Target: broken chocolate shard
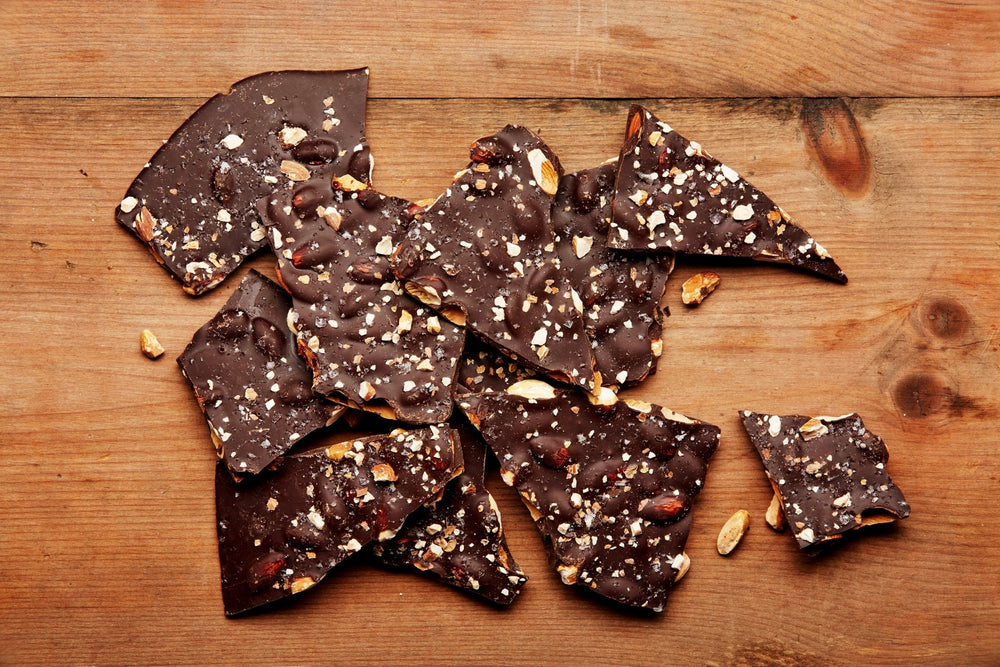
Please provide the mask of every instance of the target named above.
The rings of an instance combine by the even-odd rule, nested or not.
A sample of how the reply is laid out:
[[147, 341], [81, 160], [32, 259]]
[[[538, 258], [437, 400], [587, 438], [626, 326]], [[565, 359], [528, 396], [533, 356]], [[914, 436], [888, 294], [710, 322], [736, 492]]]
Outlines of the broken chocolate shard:
[[431, 427], [338, 443], [314, 454], [285, 457], [264, 472], [237, 484], [220, 461], [216, 473], [216, 506], [223, 603], [229, 617], [309, 589], [323, 579], [330, 570], [372, 541], [390, 539], [401, 528], [407, 516], [439, 493], [461, 469], [461, 454], [448, 427]]
[[300, 352], [314, 372], [314, 390], [339, 402], [409, 423], [438, 423], [447, 420], [452, 411], [456, 377], [465, 335], [464, 329], [449, 322], [428, 307], [409, 297], [390, 269], [389, 256], [412, 220], [412, 203], [381, 194], [361, 183], [314, 179], [260, 201], [259, 208], [278, 262], [279, 277], [293, 299], [288, 323], [296, 333]]
[[502, 479], [519, 492], [556, 561], [563, 583], [582, 586], [621, 604], [661, 611], [673, 585], [686, 572], [687, 560], [684, 549], [692, 521], [691, 506], [704, 484], [708, 461], [717, 448], [720, 429], [646, 403], [620, 401], [605, 391], [602, 401], [593, 401], [577, 390], [556, 390], [536, 380], [528, 380], [501, 393], [484, 393], [461, 396], [459, 404], [499, 459]]
[[362, 182], [370, 182], [371, 158], [364, 130], [368, 69], [330, 72], [290, 71], [262, 73], [235, 83], [227, 94], [213, 96], [177, 129], [134, 180], [116, 211], [116, 220], [145, 243], [159, 263], [191, 294], [200, 294], [218, 285], [249, 256], [265, 245], [264, 231], [257, 217], [255, 201], [289, 183], [314, 175], [349, 175]]
[[680, 253], [737, 257], [789, 264], [845, 284], [848, 279], [828, 252], [807, 232], [790, 221], [786, 213], [766, 195], [745, 180], [734, 170], [713, 158], [697, 143], [686, 139], [641, 106], [633, 104], [629, 113], [626, 136], [619, 162], [608, 246], [628, 250], [654, 250], [668, 248]]
[[552, 211], [552, 221], [561, 268], [582, 302], [586, 332], [591, 342], [596, 364], [604, 383], [624, 386], [637, 384], [655, 370], [657, 359], [662, 351], [661, 333], [664, 314], [658, 305], [665, 292], [667, 279], [674, 266], [674, 253], [670, 250], [648, 255], [624, 252], [606, 247], [612, 213], [616, 164], [609, 162], [599, 167], [565, 175], [561, 180]]
[[800, 549], [813, 551], [816, 547], [827, 546], [850, 532], [868, 525], [890, 522], [908, 517], [910, 509], [901, 492], [892, 481], [885, 468], [889, 454], [882, 439], [866, 429], [860, 416], [853, 414], [836, 417], [779, 416], [742, 411], [740, 415], [744, 426], [764, 465], [765, 471], [783, 508], [785, 517], [795, 536]]
[[250, 271], [224, 306], [213, 318], [196, 332], [191, 342], [176, 361], [191, 385], [206, 419], [219, 456], [235, 475], [257, 474], [302, 438], [337, 419], [344, 411], [343, 407], [325, 400], [311, 390], [311, 372], [296, 352], [296, 344], [285, 323], [290, 300], [279, 286], [256, 271]]
[[392, 540], [375, 545], [375, 554], [385, 564], [398, 568], [413, 568], [458, 588], [504, 606], [511, 604], [528, 579], [510, 553], [503, 532], [500, 512], [493, 497], [485, 487], [486, 446], [477, 431], [468, 424], [464, 417], [456, 415], [451, 424], [460, 437], [465, 466], [463, 473], [450, 482], [439, 500], [414, 512], [407, 520], [403, 528]]
[[510, 125], [493, 136], [480, 139], [471, 148], [472, 163], [458, 173], [447, 191], [419, 215], [393, 256], [393, 269], [404, 282], [409, 293], [527, 366], [594, 392], [597, 387], [592, 355], [583, 324], [581, 303], [559, 268], [550, 219], [551, 207], [561, 171], [557, 157], [541, 139], [523, 127]]

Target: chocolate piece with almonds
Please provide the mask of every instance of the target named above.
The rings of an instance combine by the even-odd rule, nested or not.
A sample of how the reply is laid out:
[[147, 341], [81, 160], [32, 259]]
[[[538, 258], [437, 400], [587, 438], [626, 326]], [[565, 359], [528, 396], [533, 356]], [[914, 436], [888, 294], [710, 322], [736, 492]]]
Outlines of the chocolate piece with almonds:
[[300, 351], [314, 372], [313, 389], [339, 402], [410, 423], [437, 423], [447, 420], [452, 411], [455, 380], [465, 336], [465, 330], [447, 321], [432, 310], [407, 296], [389, 267], [389, 256], [412, 219], [411, 202], [379, 194], [354, 179], [315, 179], [261, 201], [259, 207], [278, 261], [279, 277], [293, 299], [288, 323], [296, 332]]
[[402, 431], [335, 444], [325, 450], [308, 455], [286, 457], [261, 474], [237, 484], [220, 461], [216, 473], [216, 506], [223, 603], [229, 617], [311, 588], [334, 567], [372, 541], [391, 539], [411, 513], [438, 494], [462, 468], [461, 452], [448, 428], [431, 427], [414, 431]]
[[584, 586], [621, 604], [661, 611], [676, 580], [683, 576], [689, 562], [684, 550], [692, 519], [691, 505], [703, 486], [708, 461], [717, 448], [720, 429], [649, 404], [617, 400], [608, 389], [591, 402], [586, 395], [571, 389], [560, 391], [539, 380], [527, 380], [510, 387], [506, 393], [484, 393], [462, 396], [458, 402], [499, 459], [503, 479], [518, 491], [555, 558], [563, 583]]
[[661, 329], [664, 315], [659, 305], [674, 263], [674, 254], [670, 250], [651, 255], [627, 253], [606, 247], [612, 211], [616, 165], [612, 162], [596, 168], [565, 175], [561, 180], [552, 211], [552, 223], [562, 270], [583, 301], [586, 332], [591, 342], [597, 368], [605, 384], [634, 385], [655, 370], [656, 360], [662, 351]]
[[744, 426], [761, 458], [767, 475], [782, 506], [787, 523], [791, 527], [800, 548], [811, 551], [820, 546], [828, 546], [849, 532], [870, 525], [889, 522], [908, 517], [910, 509], [901, 492], [892, 481], [885, 468], [889, 454], [882, 439], [866, 429], [860, 416], [853, 414], [836, 417], [779, 416], [742, 411], [740, 415]]
[[493, 136], [480, 139], [471, 146], [472, 163], [457, 174], [451, 187], [420, 215], [393, 256], [393, 268], [411, 294], [455, 322], [463, 324], [490, 343], [527, 366], [593, 391], [596, 385], [593, 360], [582, 319], [582, 303], [559, 269], [550, 220], [550, 210], [561, 172], [558, 159], [539, 137], [522, 127], [510, 125]]
[[509, 605], [521, 591], [527, 578], [509, 552], [503, 532], [500, 513], [495, 501], [485, 486], [486, 446], [478, 432], [461, 417], [456, 416], [451, 420], [460, 437], [465, 467], [463, 473], [450, 482], [439, 500], [414, 512], [394, 539], [375, 546], [375, 554], [386, 564], [400, 568], [415, 568], [444, 582], [503, 606]]
[[626, 138], [619, 160], [609, 246], [627, 250], [654, 250], [668, 248], [680, 253], [739, 257], [790, 264], [845, 284], [848, 279], [826, 250], [802, 228], [790, 222], [787, 214], [762, 192], [740, 177], [737, 172], [712, 157], [697, 143], [684, 138], [640, 105], [633, 105], [629, 113]]
[[224, 306], [213, 318], [196, 332], [191, 342], [177, 360], [182, 372], [191, 384], [200, 406], [205, 414], [219, 456], [234, 475], [257, 474], [303, 437], [337, 419], [344, 411], [343, 407], [325, 400], [311, 390], [311, 372], [296, 352], [296, 344], [285, 323], [290, 300], [280, 287], [256, 271], [250, 271]]
[[265, 245], [264, 232], [254, 207], [257, 200], [291, 183], [307, 179], [312, 175], [330, 176], [348, 174], [362, 182], [370, 182], [371, 158], [364, 130], [368, 69], [330, 72], [288, 71], [262, 73], [235, 83], [227, 94], [213, 96], [177, 129], [134, 180], [116, 211], [116, 220], [146, 244], [158, 262], [192, 294], [197, 295], [216, 287], [250, 255]]
[[476, 336], [468, 335], [466, 341], [459, 367], [457, 390], [463, 393], [469, 392], [474, 393], [489, 391], [504, 391], [508, 387], [522, 380], [537, 377], [539, 374], [482, 342]]

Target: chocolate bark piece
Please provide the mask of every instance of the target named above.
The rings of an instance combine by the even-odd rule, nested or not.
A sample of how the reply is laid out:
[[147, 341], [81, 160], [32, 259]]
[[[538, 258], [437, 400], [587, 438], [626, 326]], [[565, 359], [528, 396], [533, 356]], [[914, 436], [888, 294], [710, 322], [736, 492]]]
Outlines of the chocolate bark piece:
[[393, 256], [393, 268], [414, 296], [528, 366], [593, 391], [595, 386], [592, 356], [582, 320], [582, 304], [560, 271], [550, 221], [550, 210], [562, 171], [556, 156], [540, 138], [521, 126], [509, 125], [495, 135], [477, 140], [471, 147], [472, 162], [457, 174], [451, 187], [420, 215]]
[[510, 386], [522, 380], [538, 377], [537, 372], [521, 364], [479, 340], [476, 336], [470, 335], [467, 338], [460, 362], [457, 383], [457, 391], [464, 393], [476, 393], [488, 391], [503, 391]]
[[565, 175], [561, 180], [552, 211], [552, 221], [561, 267], [571, 285], [582, 299], [586, 329], [598, 369], [605, 384], [634, 385], [655, 371], [655, 364], [662, 351], [661, 331], [664, 314], [658, 305], [665, 292], [667, 279], [674, 266], [674, 253], [670, 250], [648, 256], [606, 248], [612, 213], [616, 164], [611, 162], [598, 167]]
[[314, 373], [314, 390], [342, 403], [410, 423], [436, 423], [448, 420], [453, 406], [454, 384], [466, 332], [407, 295], [389, 267], [389, 256], [411, 221], [411, 202], [381, 194], [357, 181], [331, 183], [330, 179], [315, 179], [261, 201], [259, 207], [268, 230], [268, 238], [278, 259], [279, 277], [293, 299], [288, 323], [296, 333], [299, 349]]
[[801, 549], [812, 550], [819, 546], [828, 546], [849, 532], [869, 525], [894, 521], [908, 517], [910, 509], [901, 492], [892, 481], [885, 468], [889, 454], [882, 439], [866, 429], [860, 416], [856, 414], [833, 417], [781, 416], [740, 411], [742, 422], [764, 465], [765, 470]]
[[398, 568], [414, 568], [458, 588], [477, 595], [503, 606], [510, 605], [521, 590], [528, 579], [510, 553], [503, 532], [500, 512], [493, 497], [485, 487], [486, 445], [479, 434], [464, 418], [456, 415], [451, 422], [461, 442], [466, 470], [448, 484], [441, 499], [414, 512], [407, 520], [403, 528], [392, 540], [376, 545], [374, 552], [383, 563]]
[[116, 220], [147, 244], [154, 257], [189, 293], [198, 295], [215, 287], [239, 266], [244, 259], [265, 245], [264, 231], [257, 217], [255, 201], [287, 184], [318, 174], [326, 176], [348, 174], [363, 182], [370, 182], [371, 158], [364, 130], [368, 69], [342, 71], [286, 71], [262, 73], [235, 83], [227, 94], [214, 95], [187, 120], [154, 155], [132, 183], [116, 211]]
[[212, 319], [199, 329], [177, 361], [182, 373], [191, 384], [199, 404], [205, 415], [219, 456], [234, 475], [257, 474], [306, 435], [336, 420], [344, 411], [343, 407], [325, 400], [311, 390], [311, 372], [296, 352], [296, 344], [285, 323], [290, 301], [287, 295], [279, 286], [253, 269], [244, 278], [229, 300]]
[[313, 587], [334, 567], [372, 541], [391, 539], [408, 515], [439, 493], [461, 468], [461, 450], [457, 448], [448, 427], [431, 427], [413, 431], [402, 431], [335, 444], [322, 451], [307, 455], [285, 457], [258, 476], [236, 483], [220, 461], [216, 471], [216, 506], [223, 600], [226, 616], [233, 616]]
[[593, 402], [576, 390], [559, 391], [537, 380], [527, 380], [501, 393], [484, 393], [462, 396], [458, 402], [499, 459], [502, 478], [519, 492], [557, 563], [563, 583], [584, 586], [619, 603], [661, 611], [675, 581], [685, 572], [688, 561], [684, 548], [692, 521], [691, 507], [704, 482], [708, 461], [718, 446], [719, 428], [646, 403], [617, 400], [610, 391], [602, 391], [602, 401]]
[[845, 284], [848, 279], [826, 250], [802, 228], [790, 222], [787, 214], [762, 192], [740, 177], [736, 171], [714, 159], [697, 143], [686, 139], [641, 106], [633, 104], [629, 113], [626, 136], [619, 160], [609, 247], [629, 250], [652, 250], [666, 248], [682, 253], [739, 257], [790, 264]]

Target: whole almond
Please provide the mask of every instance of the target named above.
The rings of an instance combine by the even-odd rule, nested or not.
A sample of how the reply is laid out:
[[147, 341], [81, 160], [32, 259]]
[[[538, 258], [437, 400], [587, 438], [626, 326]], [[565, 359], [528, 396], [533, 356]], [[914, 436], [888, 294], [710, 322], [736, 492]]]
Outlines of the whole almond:
[[737, 546], [749, 528], [749, 513], [745, 510], [741, 509], [731, 516], [724, 525], [717, 539], [717, 549], [719, 554], [724, 556], [730, 554]]

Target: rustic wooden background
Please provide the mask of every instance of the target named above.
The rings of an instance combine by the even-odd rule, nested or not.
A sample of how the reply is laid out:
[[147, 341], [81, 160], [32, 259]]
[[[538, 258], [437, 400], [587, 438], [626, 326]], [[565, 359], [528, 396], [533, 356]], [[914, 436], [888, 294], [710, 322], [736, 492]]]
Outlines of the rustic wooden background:
[[[0, 531], [0, 663], [743, 664], [1000, 663], [1000, 540], [997, 522], [1000, 433], [1000, 270], [1000, 5], [994, 0], [880, 2], [748, 0], [744, 2], [479, 2], [473, 7], [425, 1], [260, 3], [254, 2], [46, 3], [6, 0], [0, 12]], [[411, 198], [435, 196], [466, 161], [468, 142], [513, 121], [538, 129], [569, 169], [585, 168], [617, 153], [629, 101], [640, 101], [766, 190], [835, 255], [851, 279], [846, 287], [773, 266], [721, 266], [722, 287], [695, 311], [680, 305], [679, 285], [701, 265], [681, 262], [669, 286], [666, 349], [659, 374], [633, 394], [720, 425], [723, 433], [688, 545], [693, 567], [661, 616], [623, 613], [558, 583], [524, 509], [494, 475], [511, 547], [532, 580], [513, 608], [503, 612], [420, 577], [351, 564], [287, 608], [235, 621], [223, 618], [213, 521], [213, 452], [204, 422], [172, 359], [229, 295], [236, 281], [198, 300], [184, 295], [133, 238], [113, 224], [113, 209], [148, 156], [205, 98], [252, 72], [285, 68], [336, 69], [371, 66], [369, 128], [380, 189]], [[802, 414], [860, 412], [891, 449], [890, 471], [913, 506], [912, 518], [814, 560], [798, 554], [790, 536], [774, 534], [762, 521], [770, 490], [735, 413], [740, 408]], [[740, 507], [752, 512], [751, 532], [731, 558], [713, 552], [717, 530]], [[158, 333], [168, 353], [154, 363], [139, 354], [137, 336], [147, 326]], [[271, 262], [261, 257], [250, 264], [272, 273]]]

